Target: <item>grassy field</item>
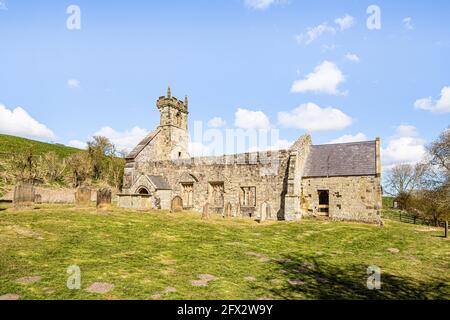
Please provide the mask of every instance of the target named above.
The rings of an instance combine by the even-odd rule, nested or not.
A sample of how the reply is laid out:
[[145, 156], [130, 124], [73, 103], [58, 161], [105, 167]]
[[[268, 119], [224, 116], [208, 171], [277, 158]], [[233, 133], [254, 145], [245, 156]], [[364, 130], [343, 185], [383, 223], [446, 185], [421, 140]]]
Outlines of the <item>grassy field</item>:
[[61, 157], [67, 157], [82, 150], [57, 144], [52, 144], [31, 140], [19, 137], [12, 136], [0, 134], [0, 154], [13, 154], [17, 153], [24, 152], [32, 148], [34, 155], [42, 155], [51, 151], [55, 152], [57, 154]]
[[[108, 212], [98, 212], [93, 208], [79, 209], [69, 206], [44, 206], [28, 211], [0, 210], [0, 295], [16, 294], [22, 299], [437, 299], [447, 299], [450, 295], [450, 242], [442, 237], [444, 230], [387, 221], [384, 228], [371, 225], [308, 220], [299, 223], [269, 222], [261, 224], [247, 219], [224, 219], [217, 217], [209, 221], [202, 221], [199, 214], [158, 212], [144, 213], [114, 209]], [[380, 266], [382, 286], [378, 292], [366, 289], [367, 268], [372, 265]], [[77, 265], [81, 270], [81, 290], [70, 290], [66, 287], [67, 267]], [[107, 293], [93, 293], [86, 290], [95, 281], [115, 286]], [[25, 277], [39, 277], [37, 282], [18, 280]]]

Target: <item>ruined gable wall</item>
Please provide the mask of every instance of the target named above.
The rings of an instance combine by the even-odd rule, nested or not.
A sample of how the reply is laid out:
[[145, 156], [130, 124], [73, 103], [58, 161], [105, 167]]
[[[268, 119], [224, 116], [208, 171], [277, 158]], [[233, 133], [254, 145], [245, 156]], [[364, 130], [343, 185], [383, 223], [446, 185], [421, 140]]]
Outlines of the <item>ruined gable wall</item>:
[[358, 176], [354, 177], [339, 177], [317, 178], [306, 178], [302, 179], [302, 210], [304, 215], [314, 216], [318, 214], [319, 199], [318, 194], [318, 190], [329, 190], [330, 212], [330, 219], [337, 220], [357, 221], [380, 224], [381, 220], [382, 194], [381, 187], [381, 178], [373, 176]]

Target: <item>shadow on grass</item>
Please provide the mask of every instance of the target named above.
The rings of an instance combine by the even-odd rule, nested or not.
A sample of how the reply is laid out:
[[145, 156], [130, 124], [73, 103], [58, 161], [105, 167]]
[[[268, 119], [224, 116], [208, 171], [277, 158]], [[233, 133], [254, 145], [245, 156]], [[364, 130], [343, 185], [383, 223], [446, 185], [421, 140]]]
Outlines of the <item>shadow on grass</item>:
[[405, 300], [448, 299], [450, 287], [442, 281], [424, 282], [419, 281], [413, 278], [405, 278], [399, 277], [386, 273], [381, 269], [381, 290], [369, 290], [367, 287], [367, 281], [369, 276], [367, 272], [368, 265], [349, 265], [344, 268], [318, 261], [313, 258], [301, 261], [291, 257], [286, 257], [278, 261], [279, 272], [287, 279], [280, 285], [270, 289], [273, 298], [278, 299], [307, 299], [330, 300], [381, 300], [386, 299]]

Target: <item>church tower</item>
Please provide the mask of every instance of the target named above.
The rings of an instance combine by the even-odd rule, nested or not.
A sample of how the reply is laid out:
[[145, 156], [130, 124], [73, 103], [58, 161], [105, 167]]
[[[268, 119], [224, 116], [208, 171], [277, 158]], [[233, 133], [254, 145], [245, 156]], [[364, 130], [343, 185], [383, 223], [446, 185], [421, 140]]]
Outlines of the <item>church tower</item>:
[[160, 153], [167, 160], [185, 159], [190, 157], [188, 151], [189, 136], [188, 131], [188, 99], [186, 95], [184, 102], [172, 96], [170, 85], [167, 92], [167, 96], [160, 97], [157, 101], [157, 107], [160, 112], [160, 123], [159, 127], [160, 133], [162, 139], [160, 144]]

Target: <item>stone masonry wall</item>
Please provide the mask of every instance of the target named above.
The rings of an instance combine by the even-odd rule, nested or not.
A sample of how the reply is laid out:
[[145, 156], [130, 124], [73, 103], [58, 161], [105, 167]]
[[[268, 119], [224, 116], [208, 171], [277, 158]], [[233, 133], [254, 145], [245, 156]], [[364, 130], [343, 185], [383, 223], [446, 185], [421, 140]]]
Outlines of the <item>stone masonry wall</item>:
[[[237, 215], [241, 195], [241, 187], [256, 187], [256, 205], [252, 208], [240, 208], [242, 213], [246, 212], [255, 216], [259, 214], [259, 209], [264, 202], [268, 203], [272, 209], [273, 218], [282, 218], [284, 208], [283, 189], [289, 155], [289, 151], [262, 153], [268, 157], [260, 157], [255, 153], [232, 156], [197, 158], [178, 161], [168, 161], [136, 163], [135, 172], [151, 175], [162, 175], [172, 187], [172, 197], [178, 196], [183, 197], [182, 177], [189, 173], [199, 181], [194, 183], [193, 202], [193, 209], [200, 212], [206, 202], [211, 202], [211, 183], [223, 182], [225, 194], [223, 204], [231, 203], [233, 215]], [[211, 210], [221, 214], [223, 208], [211, 206]], [[136, 190], [124, 190], [124, 193], [134, 193]]]
[[331, 219], [336, 220], [358, 221], [372, 223], [381, 223], [382, 194], [380, 177], [371, 176], [359, 176], [355, 177], [339, 177], [317, 178], [306, 178], [302, 180], [302, 210], [304, 215], [309, 216], [318, 216], [319, 197], [318, 190], [329, 190], [329, 203], [330, 207], [329, 215]]

